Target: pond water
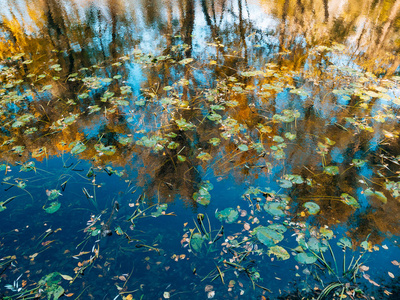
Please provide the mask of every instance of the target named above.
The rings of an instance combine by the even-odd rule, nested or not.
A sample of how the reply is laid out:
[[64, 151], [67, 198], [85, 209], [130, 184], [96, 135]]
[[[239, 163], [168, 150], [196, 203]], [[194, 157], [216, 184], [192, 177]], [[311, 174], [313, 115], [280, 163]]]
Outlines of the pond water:
[[398, 114], [400, 106], [400, 1], [352, 1], [174, 0], [34, 1], [0, 0], [0, 172], [0, 298], [9, 299], [200, 299], [398, 299], [400, 271], [400, 221], [400, 127]]

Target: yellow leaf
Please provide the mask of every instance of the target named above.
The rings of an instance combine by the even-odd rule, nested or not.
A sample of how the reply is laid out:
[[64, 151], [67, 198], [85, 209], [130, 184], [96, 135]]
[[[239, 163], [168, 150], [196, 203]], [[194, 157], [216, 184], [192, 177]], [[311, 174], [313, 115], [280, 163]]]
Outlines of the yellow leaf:
[[60, 276], [64, 279], [70, 281], [74, 279], [71, 277], [72, 276], [60, 274]]

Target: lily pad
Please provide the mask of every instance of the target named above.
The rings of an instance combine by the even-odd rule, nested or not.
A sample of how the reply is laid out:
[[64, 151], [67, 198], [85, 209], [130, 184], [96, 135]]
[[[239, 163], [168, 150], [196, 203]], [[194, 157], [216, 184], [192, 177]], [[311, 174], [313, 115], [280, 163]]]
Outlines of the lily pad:
[[194, 233], [191, 238], [190, 241], [190, 245], [192, 249], [196, 252], [200, 252], [203, 244], [205, 242], [205, 238], [199, 233]]
[[302, 253], [297, 254], [295, 257], [296, 261], [303, 264], [312, 264], [316, 262], [318, 258], [311, 253], [302, 252]]
[[308, 211], [309, 214], [313, 215], [317, 214], [320, 210], [320, 206], [317, 204], [313, 202], [307, 202], [303, 204], [303, 208], [304, 206]]
[[71, 153], [72, 154], [78, 154], [84, 151], [85, 149], [86, 151], [86, 147], [82, 142], [78, 141], [79, 142], [74, 142], [69, 145], [70, 149], [72, 146]]
[[256, 236], [259, 241], [265, 245], [269, 247], [273, 246], [283, 240], [284, 236], [280, 233], [276, 231], [266, 227], [260, 227], [254, 230], [256, 230]]
[[193, 199], [197, 202], [202, 205], [208, 205], [210, 202], [211, 196], [208, 192], [206, 193], [195, 192], [193, 195]]
[[227, 223], [234, 223], [238, 218], [239, 214], [237, 210], [233, 208], [225, 208], [224, 210], [215, 212], [215, 215], [218, 220], [222, 222], [224, 221]]
[[355, 198], [351, 196], [346, 193], [343, 193], [341, 196], [341, 200], [342, 202], [355, 208], [360, 208], [360, 206], [356, 199]]
[[267, 253], [269, 256], [274, 255], [279, 259], [277, 260], [286, 260], [290, 258], [290, 254], [287, 251], [287, 250], [282, 247], [278, 245], [270, 247]]
[[286, 206], [282, 203], [276, 202], [267, 202], [264, 206], [264, 210], [270, 214], [274, 216], [277, 216], [281, 217], [285, 216], [285, 214], [283, 210], [285, 207]]
[[338, 246], [343, 248], [343, 249], [347, 248], [352, 249], [352, 244], [350, 240], [346, 237], [342, 237], [337, 243]]
[[293, 185], [291, 181], [286, 179], [281, 180], [277, 181], [279, 182], [279, 186], [282, 188], [291, 188]]
[[371, 197], [375, 197], [382, 201], [383, 203], [387, 203], [387, 199], [385, 195], [381, 192], [380, 191], [376, 191], [370, 188], [369, 188], [364, 191], [364, 195]]
[[164, 203], [165, 204], [162, 204], [158, 206], [156, 211], [151, 213], [151, 214], [153, 217], [157, 217], [163, 214], [166, 210], [168, 206], [168, 205]]
[[55, 201], [51, 203], [50, 202], [50, 206], [44, 209], [47, 213], [51, 214], [54, 213], [59, 210], [60, 206], [61, 208], [61, 203], [57, 201]]
[[335, 175], [339, 174], [339, 168], [336, 166], [328, 166], [324, 167], [324, 173], [330, 175]]

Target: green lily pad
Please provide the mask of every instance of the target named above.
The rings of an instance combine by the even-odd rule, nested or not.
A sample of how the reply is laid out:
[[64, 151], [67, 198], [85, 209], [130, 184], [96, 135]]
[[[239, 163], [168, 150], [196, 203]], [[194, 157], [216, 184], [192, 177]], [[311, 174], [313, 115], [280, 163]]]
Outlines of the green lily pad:
[[280, 233], [276, 231], [266, 227], [260, 227], [254, 230], [256, 230], [256, 236], [259, 241], [265, 245], [269, 247], [273, 246], [283, 240], [284, 236]]
[[190, 241], [190, 245], [192, 249], [196, 252], [200, 252], [203, 244], [205, 242], [205, 238], [199, 233], [194, 233], [191, 238]]
[[360, 167], [364, 166], [367, 161], [365, 160], [357, 159], [353, 159], [352, 162], [353, 163], [355, 167]]
[[285, 215], [284, 211], [283, 210], [285, 207], [286, 206], [282, 203], [274, 202], [267, 202], [264, 206], [264, 210], [270, 214], [274, 216], [284, 217]]
[[335, 175], [339, 174], [339, 168], [336, 166], [328, 166], [324, 167], [324, 173], [330, 175]]
[[328, 229], [324, 227], [321, 227], [320, 230], [320, 234], [324, 237], [328, 239], [331, 239], [333, 236], [334, 235], [332, 230]]
[[47, 213], [51, 214], [56, 212], [57, 211], [58, 211], [61, 206], [61, 203], [57, 202], [59, 201], [55, 201], [51, 203], [50, 202], [50, 206], [44, 209]]
[[351, 196], [346, 193], [343, 193], [341, 196], [341, 200], [342, 202], [355, 208], [360, 208], [360, 206], [356, 199], [355, 198]]
[[112, 145], [106, 146], [100, 143], [101, 144], [96, 144], [94, 147], [96, 150], [106, 155], [113, 155], [116, 151], [116, 147]]
[[242, 144], [238, 146], [238, 149], [242, 151], [248, 151], [248, 146], [244, 144]]
[[350, 240], [346, 237], [342, 237], [337, 243], [338, 246], [343, 248], [343, 249], [347, 248], [352, 249], [352, 244]]
[[195, 192], [193, 195], [193, 199], [198, 203], [202, 205], [208, 205], [210, 202], [211, 196], [208, 192], [206, 193]]
[[203, 161], [207, 161], [213, 158], [212, 157], [210, 154], [209, 154], [205, 152], [200, 152], [202, 153], [198, 154], [196, 158], [197, 158]]
[[168, 206], [168, 205], [164, 203], [165, 204], [162, 204], [157, 207], [157, 211], [151, 213], [152, 216], [155, 217], [161, 216], [166, 210]]
[[86, 151], [86, 147], [82, 142], [78, 141], [79, 142], [74, 142], [69, 145], [70, 149], [72, 146], [71, 153], [72, 154], [78, 154], [84, 151], [85, 149]]
[[215, 215], [218, 220], [222, 222], [224, 221], [227, 223], [234, 223], [238, 218], [239, 214], [237, 210], [233, 208], [225, 208], [224, 210], [215, 212]]
[[303, 264], [312, 264], [316, 262], [318, 258], [311, 253], [302, 252], [302, 253], [297, 254], [295, 257], [296, 261]]
[[314, 237], [312, 237], [308, 240], [307, 245], [308, 249], [309, 249], [314, 252], [325, 252], [328, 248], [329, 247], [325, 244], [328, 243], [324, 240], [320, 241], [316, 238]]
[[303, 204], [303, 208], [304, 206], [308, 211], [309, 214], [313, 215], [317, 214], [320, 210], [320, 206], [317, 204], [313, 202], [307, 202]]
[[291, 181], [289, 180], [284, 179], [282, 180], [277, 181], [279, 182], [279, 186], [282, 188], [291, 188], [293, 185]]
[[280, 233], [284, 233], [288, 230], [287, 229], [284, 225], [280, 224], [279, 224], [273, 223], [275, 224], [272, 224], [266, 227], [268, 228], [276, 231]]
[[370, 188], [369, 188], [364, 191], [364, 195], [371, 197], [375, 197], [382, 201], [383, 203], [387, 203], [387, 199], [385, 195], [381, 192], [380, 191], [376, 191]]
[[267, 253], [269, 256], [274, 255], [279, 259], [277, 260], [286, 260], [290, 258], [290, 254], [287, 251], [287, 250], [282, 247], [278, 245], [277, 245], [270, 247]]

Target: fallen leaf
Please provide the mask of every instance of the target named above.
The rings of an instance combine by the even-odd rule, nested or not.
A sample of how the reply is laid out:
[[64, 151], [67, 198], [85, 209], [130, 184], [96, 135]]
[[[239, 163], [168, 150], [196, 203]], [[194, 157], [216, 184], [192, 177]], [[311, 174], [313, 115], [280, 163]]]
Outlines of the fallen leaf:
[[364, 272], [369, 270], [369, 267], [364, 265], [362, 265], [358, 268], [362, 271], [364, 271]]
[[71, 297], [75, 294], [73, 293], [69, 293], [64, 295], [67, 297]]
[[127, 280], [126, 277], [121, 275], [122, 276], [117, 277], [122, 281], [126, 281]]
[[388, 272], [388, 274], [391, 278], [395, 278], [394, 274], [390, 272]]
[[211, 285], [206, 285], [205, 288], [205, 292], [208, 292], [213, 290], [213, 286]]
[[60, 276], [64, 279], [70, 281], [74, 279], [71, 277], [72, 276], [60, 274]]

